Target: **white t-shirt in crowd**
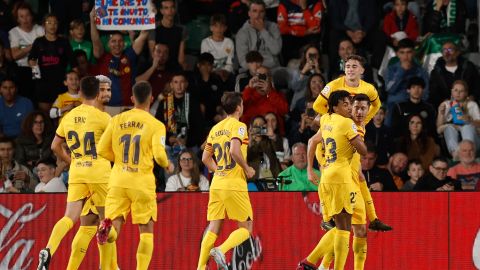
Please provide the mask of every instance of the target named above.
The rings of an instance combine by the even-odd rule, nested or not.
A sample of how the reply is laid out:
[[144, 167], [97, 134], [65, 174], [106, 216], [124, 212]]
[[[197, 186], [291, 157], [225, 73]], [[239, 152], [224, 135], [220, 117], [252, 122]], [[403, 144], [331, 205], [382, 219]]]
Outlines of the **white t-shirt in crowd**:
[[[180, 173], [172, 175], [168, 178], [165, 191], [178, 191], [179, 188], [185, 188], [189, 185], [191, 184], [191, 178], [187, 178]], [[201, 191], [208, 191], [209, 189], [209, 183], [206, 177], [202, 175], [200, 175], [199, 187]]]
[[[9, 32], [10, 48], [23, 48], [27, 46], [32, 45], [35, 39], [45, 35], [44, 28], [36, 24], [33, 27], [31, 32], [26, 32], [19, 28], [18, 26], [11, 29]], [[28, 55], [16, 61], [17, 66], [28, 67]]]
[[59, 177], [54, 177], [47, 183], [40, 182], [35, 188], [35, 193], [42, 192], [67, 192], [67, 189], [64, 184], [61, 178]]
[[206, 37], [208, 38], [203, 39], [201, 45], [201, 53], [209, 52], [214, 58], [214, 69], [222, 69], [232, 73], [233, 68], [234, 46], [233, 41], [229, 38], [225, 37], [223, 41], [217, 42], [219, 41], [215, 41], [210, 37]]

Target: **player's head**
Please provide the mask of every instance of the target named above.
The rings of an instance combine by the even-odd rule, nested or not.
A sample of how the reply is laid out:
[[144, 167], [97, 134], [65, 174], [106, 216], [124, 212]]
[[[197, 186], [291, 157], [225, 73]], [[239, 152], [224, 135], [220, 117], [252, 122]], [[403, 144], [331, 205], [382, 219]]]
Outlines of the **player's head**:
[[235, 112], [239, 112], [240, 117], [243, 113], [243, 103], [242, 96], [240, 93], [234, 92], [225, 92], [222, 97], [221, 100], [222, 107], [227, 114], [228, 115], [234, 114]]
[[104, 75], [96, 75], [98, 76], [94, 76], [99, 80], [99, 92], [98, 101], [102, 104], [106, 104], [110, 101], [111, 97], [111, 83], [112, 85], [111, 79]]
[[358, 124], [363, 124], [368, 113], [370, 106], [370, 100], [368, 96], [364, 94], [359, 94], [354, 96], [352, 104], [352, 117], [354, 121]]
[[80, 92], [83, 97], [87, 100], [91, 100], [95, 99], [98, 95], [99, 91], [99, 81], [93, 76], [87, 76], [83, 78], [82, 78], [80, 82]]
[[339, 90], [331, 93], [329, 98], [328, 101], [328, 112], [331, 113], [336, 113], [341, 115], [345, 117], [350, 117], [351, 115], [351, 107], [350, 94], [348, 91], [344, 90]]
[[152, 88], [150, 83], [146, 81], [140, 81], [134, 84], [133, 89], [132, 88], [133, 95], [132, 102], [136, 105], [134, 106], [147, 104], [149, 105], [153, 98], [152, 97]]
[[345, 78], [348, 80], [359, 80], [364, 72], [365, 69], [364, 69], [366, 61], [362, 56], [356, 55], [351, 55], [346, 58], [345, 63], [344, 70], [345, 68]]

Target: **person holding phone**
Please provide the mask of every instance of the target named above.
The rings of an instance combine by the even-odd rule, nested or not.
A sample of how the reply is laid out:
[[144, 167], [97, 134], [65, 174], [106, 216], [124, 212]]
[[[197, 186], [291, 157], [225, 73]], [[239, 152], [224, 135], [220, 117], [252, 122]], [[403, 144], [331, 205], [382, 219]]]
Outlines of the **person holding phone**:
[[429, 167], [429, 173], [424, 176], [418, 181], [413, 190], [416, 191], [454, 191], [462, 190], [461, 183], [460, 181], [456, 181], [447, 175], [449, 168], [447, 159], [443, 157], [436, 157], [434, 159]]

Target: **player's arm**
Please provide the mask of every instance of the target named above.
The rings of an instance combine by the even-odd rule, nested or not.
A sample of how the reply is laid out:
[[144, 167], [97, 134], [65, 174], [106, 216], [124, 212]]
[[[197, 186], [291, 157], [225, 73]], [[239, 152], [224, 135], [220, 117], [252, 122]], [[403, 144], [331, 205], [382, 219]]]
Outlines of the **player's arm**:
[[217, 164], [216, 164], [214, 159], [213, 158], [213, 149], [211, 144], [209, 143], [208, 142], [205, 146], [205, 148], [202, 154], [202, 161], [205, 166], [212, 172], [215, 172], [217, 168]]
[[355, 147], [357, 152], [361, 155], [363, 156], [367, 154], [367, 148], [361, 136], [357, 136], [350, 140], [350, 143]]
[[321, 134], [321, 130], [319, 129], [317, 133], [311, 137], [308, 141], [307, 152], [307, 172], [308, 180], [314, 184], [318, 185], [318, 177], [315, 173], [313, 169], [313, 165], [315, 156], [315, 154], [318, 144], [320, 144], [322, 140]]
[[114, 161], [114, 153], [112, 147], [112, 128], [113, 124], [111, 120], [106, 129], [102, 135], [98, 144], [97, 151], [100, 156], [112, 162]]
[[71, 162], [71, 158], [69, 154], [68, 155], [62, 145], [65, 141], [66, 140], [62, 137], [58, 135], [56, 135], [53, 140], [51, 145], [51, 149], [58, 158], [59, 158], [68, 164], [72, 163]]
[[373, 118], [380, 108], [381, 106], [381, 102], [378, 94], [375, 88], [372, 88], [372, 94], [370, 94], [368, 95], [370, 99], [371, 105], [368, 113], [365, 119], [364, 123], [367, 124], [369, 123], [372, 118], [373, 120]]
[[328, 97], [324, 96], [323, 93], [320, 93], [316, 99], [313, 105], [313, 109], [318, 113], [321, 115], [323, 115], [327, 113], [328, 103]]
[[366, 181], [366, 179], [362, 171], [361, 167], [360, 165], [358, 174], [359, 176], [359, 181], [362, 182]]
[[232, 158], [244, 171], [248, 179], [252, 178], [255, 174], [255, 170], [251, 167], [248, 164], [244, 158], [241, 152], [241, 145], [242, 143], [239, 138], [233, 138], [230, 143], [231, 147], [230, 152], [230, 154]]
[[173, 165], [168, 158], [165, 148], [166, 134], [166, 130], [164, 125], [160, 125], [162, 126], [156, 131], [152, 137], [152, 149], [155, 161], [156, 161], [158, 165], [166, 169], [168, 173], [172, 173], [174, 169]]

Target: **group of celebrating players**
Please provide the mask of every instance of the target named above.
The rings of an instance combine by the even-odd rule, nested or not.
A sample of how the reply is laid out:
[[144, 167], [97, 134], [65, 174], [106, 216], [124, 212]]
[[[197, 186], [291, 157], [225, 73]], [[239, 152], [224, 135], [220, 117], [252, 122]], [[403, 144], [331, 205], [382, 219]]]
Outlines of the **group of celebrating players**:
[[[137, 269], [148, 269], [153, 253], [153, 225], [157, 218], [157, 207], [153, 169], [154, 161], [171, 173], [174, 166], [168, 159], [165, 149], [166, 130], [164, 125], [148, 112], [153, 99], [151, 85], [147, 82], [137, 82], [132, 88], [134, 108], [111, 118], [103, 109], [102, 92], [109, 90], [110, 84], [102, 80], [102, 76], [86, 77], [81, 80], [80, 92], [83, 102], [64, 117], [58, 126], [52, 148], [56, 155], [70, 164], [68, 194], [65, 215], [55, 224], [46, 247], [40, 251], [38, 270], [47, 270], [51, 260], [61, 241], [79, 218], [80, 226], [75, 236], [67, 269], [78, 269], [87, 251], [90, 241], [97, 235], [101, 269], [118, 269], [115, 242], [130, 211], [133, 223], [139, 225], [140, 238], [136, 255]], [[353, 227], [354, 269], [363, 269], [367, 252], [367, 216], [370, 221], [369, 230], [386, 231], [393, 229], [378, 219], [371, 195], [361, 172], [360, 155], [365, 155], [367, 151], [364, 141], [365, 126], [380, 108], [380, 102], [376, 88], [360, 79], [364, 71], [364, 59], [353, 54], [345, 62], [345, 75], [327, 84], [315, 102], [314, 108], [320, 116], [320, 129], [309, 141], [307, 154], [308, 158], [308, 179], [317, 185], [323, 213], [322, 227], [328, 231], [309, 255], [299, 263], [297, 269], [317, 269], [318, 260], [323, 259], [319, 269], [328, 269], [334, 260], [334, 269], [343, 269], [349, 252], [350, 231]], [[211, 128], [202, 157], [203, 164], [214, 174], [210, 188], [207, 215], [209, 224], [202, 241], [197, 269], [206, 269], [209, 258], [213, 257], [220, 269], [228, 269], [225, 253], [249, 238], [252, 231], [253, 213], [249, 198], [246, 179], [254, 177], [255, 171], [246, 161], [247, 148], [249, 140], [246, 125], [239, 120], [243, 112], [242, 94], [227, 91], [222, 98], [222, 106], [228, 116]], [[221, 245], [214, 246], [226, 216], [238, 222], [238, 226]], [[315, 155], [321, 170], [321, 182], [313, 170]], [[65, 141], [71, 154], [62, 146]]]

